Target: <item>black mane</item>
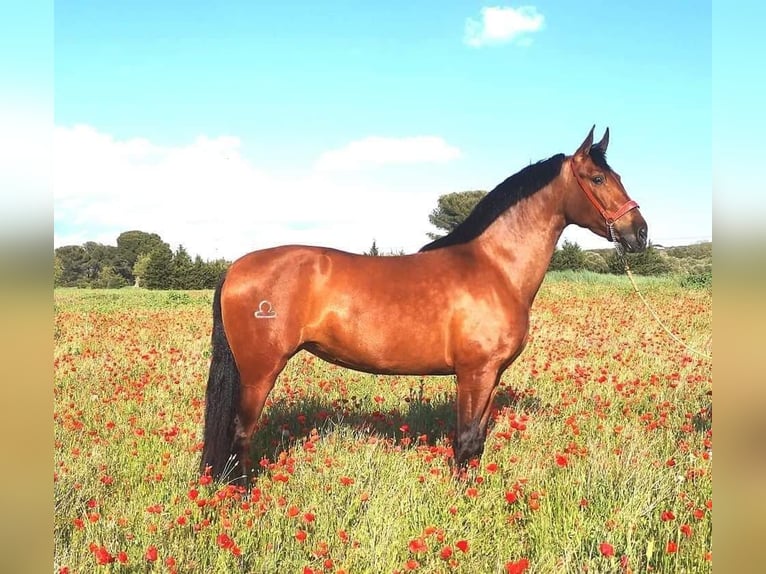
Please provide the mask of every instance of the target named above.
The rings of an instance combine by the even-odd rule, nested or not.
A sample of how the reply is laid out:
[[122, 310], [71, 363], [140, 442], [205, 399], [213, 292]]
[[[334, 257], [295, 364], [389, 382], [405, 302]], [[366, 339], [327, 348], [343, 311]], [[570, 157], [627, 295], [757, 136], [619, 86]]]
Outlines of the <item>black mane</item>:
[[[510, 207], [522, 199], [531, 195], [547, 185], [560, 173], [562, 164], [565, 158], [565, 154], [557, 154], [548, 159], [530, 165], [508, 178], [497, 186], [479, 202], [466, 219], [448, 234], [425, 245], [420, 250], [421, 252], [459, 244], [463, 244], [476, 238], [496, 219]], [[601, 158], [606, 163], [602, 153]]]

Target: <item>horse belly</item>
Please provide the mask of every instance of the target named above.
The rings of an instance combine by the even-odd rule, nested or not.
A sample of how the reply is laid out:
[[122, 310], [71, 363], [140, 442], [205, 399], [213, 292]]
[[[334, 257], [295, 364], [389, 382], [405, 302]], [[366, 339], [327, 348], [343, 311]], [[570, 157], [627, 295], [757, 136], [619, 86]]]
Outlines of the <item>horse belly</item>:
[[453, 370], [447, 351], [446, 329], [440, 327], [436, 321], [424, 321], [422, 316], [403, 316], [390, 313], [368, 311], [359, 313], [347, 312], [331, 312], [324, 317], [320, 328], [311, 329], [314, 333], [307, 333], [307, 343], [303, 346], [309, 351], [330, 362], [361, 371], [382, 374], [420, 375], [433, 374], [452, 374]]

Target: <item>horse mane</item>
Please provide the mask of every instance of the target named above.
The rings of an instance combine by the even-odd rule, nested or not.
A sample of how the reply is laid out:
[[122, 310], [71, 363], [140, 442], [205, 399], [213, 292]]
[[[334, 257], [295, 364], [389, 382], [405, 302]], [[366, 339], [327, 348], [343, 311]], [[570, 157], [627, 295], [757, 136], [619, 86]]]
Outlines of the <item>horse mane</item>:
[[[560, 173], [563, 162], [566, 156], [562, 154], [557, 154], [549, 158], [527, 166], [498, 185], [478, 203], [465, 220], [449, 233], [421, 247], [420, 252], [466, 243], [476, 238], [494, 221], [509, 208], [521, 200], [532, 195], [550, 183]], [[603, 152], [599, 158], [605, 163]], [[593, 162], [599, 165], [595, 157]]]

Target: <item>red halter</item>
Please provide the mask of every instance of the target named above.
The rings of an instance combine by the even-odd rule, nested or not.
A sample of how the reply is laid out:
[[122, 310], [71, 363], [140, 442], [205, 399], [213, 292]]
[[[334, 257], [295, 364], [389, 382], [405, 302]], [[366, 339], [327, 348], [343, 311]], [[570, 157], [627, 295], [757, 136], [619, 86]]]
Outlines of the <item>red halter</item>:
[[610, 212], [605, 209], [596, 198], [588, 187], [586, 186], [577, 173], [574, 166], [574, 161], [570, 159], [570, 165], [572, 172], [580, 187], [593, 206], [595, 207], [605, 220], [607, 228], [607, 239], [614, 242], [613, 225], [617, 220], [628, 212], [640, 206], [634, 201], [629, 199], [620, 207], [614, 211]]

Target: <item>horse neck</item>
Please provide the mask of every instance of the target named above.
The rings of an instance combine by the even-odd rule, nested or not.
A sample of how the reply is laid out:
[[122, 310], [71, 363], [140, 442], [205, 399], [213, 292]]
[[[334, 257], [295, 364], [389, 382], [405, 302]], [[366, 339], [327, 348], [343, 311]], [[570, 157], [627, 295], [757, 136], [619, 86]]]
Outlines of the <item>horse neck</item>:
[[531, 305], [544, 278], [557, 243], [566, 224], [562, 199], [564, 195], [563, 190], [557, 188], [556, 179], [549, 185], [511, 207], [493, 222], [476, 241], [477, 247], [487, 254], [490, 261], [515, 289], [521, 300]]

